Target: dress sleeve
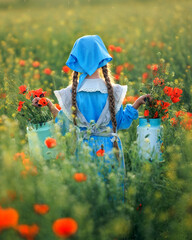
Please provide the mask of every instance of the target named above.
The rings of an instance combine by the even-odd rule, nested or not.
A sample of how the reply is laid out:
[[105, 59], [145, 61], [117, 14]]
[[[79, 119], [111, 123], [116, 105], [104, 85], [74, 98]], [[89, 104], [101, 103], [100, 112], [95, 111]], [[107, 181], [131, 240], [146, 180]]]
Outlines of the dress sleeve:
[[57, 115], [55, 119], [55, 123], [59, 125], [62, 135], [66, 135], [64, 134], [69, 131], [69, 126], [70, 122], [69, 120], [64, 113], [63, 110], [60, 110]]
[[123, 111], [123, 106], [121, 105], [120, 109], [117, 113], [116, 115], [117, 125], [117, 130], [126, 129], [130, 127], [132, 123], [132, 121], [137, 119], [139, 115], [138, 112], [138, 110], [134, 108], [131, 104], [127, 104], [124, 110]]

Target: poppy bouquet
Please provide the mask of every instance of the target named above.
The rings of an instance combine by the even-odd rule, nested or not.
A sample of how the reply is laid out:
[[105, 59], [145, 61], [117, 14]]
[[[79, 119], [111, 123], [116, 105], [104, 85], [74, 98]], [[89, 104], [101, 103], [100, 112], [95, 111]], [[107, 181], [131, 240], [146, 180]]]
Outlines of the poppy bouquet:
[[[28, 90], [26, 85], [22, 85], [20, 86], [19, 87], [18, 96], [17, 96], [19, 101], [17, 103], [17, 111], [16, 116], [18, 120], [24, 119], [28, 122], [26, 123], [36, 124], [43, 123], [48, 121], [52, 119], [52, 116], [50, 112], [47, 108], [44, 107], [48, 105], [48, 102], [46, 98], [45, 99], [46, 92], [41, 88], [34, 90]], [[38, 104], [39, 108], [32, 105], [32, 101], [35, 97], [39, 97]]]
[[151, 74], [150, 83], [148, 84], [146, 83], [148, 90], [150, 89], [150, 94], [152, 98], [151, 102], [147, 97], [144, 113], [144, 117], [147, 118], [161, 118], [164, 122], [164, 120], [169, 119], [169, 111], [173, 104], [180, 102], [182, 95], [183, 90], [176, 85], [177, 81], [173, 81], [172, 79], [174, 76], [174, 72], [170, 73], [169, 70], [169, 64], [165, 64], [164, 59], [160, 59], [160, 64], [155, 64], [151, 66]]

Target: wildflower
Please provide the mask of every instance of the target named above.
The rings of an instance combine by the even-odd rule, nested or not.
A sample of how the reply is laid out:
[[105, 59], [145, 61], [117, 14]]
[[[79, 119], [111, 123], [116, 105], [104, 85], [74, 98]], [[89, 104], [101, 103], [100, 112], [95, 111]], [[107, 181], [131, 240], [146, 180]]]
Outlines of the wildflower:
[[175, 113], [176, 117], [183, 116], [185, 115], [185, 112], [180, 110], [181, 111], [178, 111]]
[[4, 209], [0, 207], [0, 233], [3, 229], [12, 228], [10, 227], [15, 227], [18, 223], [19, 215], [17, 211], [13, 208], [8, 208]]
[[175, 88], [174, 87], [172, 94], [172, 96], [176, 97], [174, 98], [179, 98], [181, 95], [183, 91], [181, 90], [183, 89]]
[[54, 148], [57, 144], [55, 139], [50, 137], [46, 138], [45, 142], [44, 140], [45, 145], [49, 148]]
[[29, 101], [32, 95], [33, 91], [33, 90], [29, 91], [28, 91], [25, 97], [27, 98], [25, 99], [29, 99]]
[[123, 65], [118, 65], [116, 68], [116, 73], [119, 74], [121, 73], [123, 69]]
[[33, 67], [36, 68], [40, 66], [40, 63], [38, 61], [34, 61], [32, 64]]
[[177, 125], [178, 122], [174, 117], [170, 119], [170, 124], [171, 122], [172, 126]]
[[152, 71], [158, 71], [159, 67], [158, 64], [153, 64], [151, 67]]
[[101, 146], [101, 150], [100, 148], [96, 153], [96, 155], [100, 157], [104, 156], [105, 151], [104, 148], [103, 143]]
[[45, 74], [47, 75], [51, 75], [52, 70], [49, 68], [45, 68], [44, 71]]
[[120, 75], [116, 74], [114, 76], [115, 80], [117, 80], [118, 81], [120, 77]]
[[34, 79], [40, 79], [40, 74], [39, 73], [35, 73], [33, 76]]
[[145, 109], [144, 114], [145, 117], [149, 116], [149, 110]]
[[155, 86], [159, 85], [160, 86], [164, 85], [164, 79], [159, 79], [158, 77], [153, 80]]
[[154, 118], [158, 118], [158, 112], [156, 111], [153, 117]]
[[173, 91], [173, 88], [166, 86], [165, 86], [163, 90], [164, 92], [167, 96], [171, 96]]
[[78, 225], [76, 221], [72, 218], [61, 218], [59, 219], [58, 219], [54, 222], [52, 226], [53, 232], [54, 232], [56, 236], [64, 238], [70, 237], [70, 236], [75, 234], [78, 228]]
[[39, 233], [39, 229], [38, 225], [34, 224], [30, 226], [31, 225], [27, 225], [23, 224], [24, 225], [18, 225], [16, 228], [16, 229], [22, 237], [26, 238], [28, 240], [33, 240], [38, 233]]
[[146, 68], [149, 70], [151, 70], [151, 64], [147, 64]]
[[38, 105], [43, 106], [47, 106], [48, 102], [48, 100], [47, 99], [43, 97], [44, 98], [42, 98], [38, 101]]
[[60, 110], [61, 110], [61, 109], [60, 105], [56, 103], [57, 104], [54, 104], [57, 109]]
[[122, 48], [120, 46], [116, 46], [118, 47], [115, 47], [115, 51], [119, 53], [122, 52]]
[[40, 88], [36, 90], [33, 90], [33, 96], [34, 98], [37, 97], [41, 97], [39, 98], [45, 97], [46, 91], [43, 92], [42, 88]]
[[168, 113], [164, 115], [164, 117], [163, 115], [161, 119], [164, 121], [167, 119], [168, 119], [169, 115]]
[[22, 67], [26, 66], [25, 65], [25, 60], [20, 59], [22, 60], [19, 61], [19, 65]]
[[82, 182], [87, 180], [87, 176], [83, 173], [76, 173], [73, 175], [73, 179], [74, 178], [76, 182]]
[[108, 48], [109, 51], [115, 51], [116, 47], [113, 45], [109, 45]]
[[153, 48], [154, 47], [157, 45], [155, 41], [151, 41], [150, 44]]
[[18, 160], [19, 159], [23, 160], [25, 157], [25, 153], [23, 152], [19, 153], [19, 152], [14, 155], [14, 160]]
[[149, 74], [146, 72], [145, 71], [142, 75], [142, 82], [145, 83], [147, 78], [149, 77]]
[[34, 204], [33, 207], [35, 212], [42, 215], [46, 214], [49, 210], [49, 206], [46, 204]]
[[164, 109], [168, 108], [171, 104], [169, 102], [161, 101], [162, 110], [163, 109]]
[[21, 111], [21, 110], [23, 106], [23, 103], [26, 101], [19, 101], [19, 103], [17, 111]]
[[176, 103], [180, 101], [179, 97], [174, 97], [174, 95], [171, 96], [171, 101], [174, 103]]
[[125, 97], [122, 103], [124, 106], [127, 102], [127, 98]]
[[26, 85], [21, 85], [20, 87], [19, 85], [19, 90], [20, 90], [19, 94], [25, 94], [27, 90], [27, 89]]
[[62, 69], [63, 72], [68, 73], [69, 73], [70, 69], [68, 66], [63, 66]]

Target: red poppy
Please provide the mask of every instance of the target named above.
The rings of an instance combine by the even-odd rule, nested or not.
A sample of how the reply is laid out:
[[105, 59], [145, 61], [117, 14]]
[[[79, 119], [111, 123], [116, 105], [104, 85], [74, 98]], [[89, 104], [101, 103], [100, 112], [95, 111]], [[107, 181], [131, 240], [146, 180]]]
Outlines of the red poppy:
[[146, 72], [145, 71], [142, 75], [142, 82], [145, 83], [147, 78], [149, 77], [149, 74]]
[[49, 206], [46, 204], [34, 204], [33, 207], [35, 212], [42, 215], [46, 214], [49, 210]]
[[171, 101], [174, 103], [176, 103], [180, 101], [179, 97], [174, 97], [174, 95], [171, 96]]
[[149, 110], [145, 109], [144, 114], [145, 117], [149, 116]]
[[162, 110], [163, 109], [164, 109], [168, 108], [171, 104], [169, 102], [161, 101]]
[[61, 218], [59, 219], [58, 219], [54, 222], [52, 226], [53, 232], [54, 232], [56, 236], [63, 238], [65, 238], [69, 237], [73, 235], [77, 232], [78, 226], [77, 222], [72, 218]]
[[46, 91], [43, 91], [41, 87], [40, 89], [35, 90], [31, 90], [33, 91], [33, 96], [34, 98], [37, 97], [41, 97], [39, 98], [45, 97]]
[[75, 181], [80, 182], [82, 182], [87, 180], [87, 176], [83, 173], [75, 173], [73, 177], [75, 180]]
[[21, 111], [21, 110], [23, 106], [23, 103], [26, 101], [19, 101], [19, 103], [17, 111]]
[[176, 117], [183, 116], [186, 114], [185, 112], [180, 110], [181, 111], [178, 111], [175, 113]]
[[118, 65], [116, 68], [116, 73], [119, 74], [121, 73], [123, 69], [123, 65]]
[[109, 45], [108, 48], [109, 51], [115, 51], [115, 48], [117, 48], [113, 45]]
[[45, 106], [47, 106], [48, 102], [48, 100], [47, 99], [43, 97], [44, 98], [42, 98], [38, 101], [38, 105]]
[[20, 59], [22, 60], [19, 61], [19, 65], [22, 67], [26, 66], [25, 65], [25, 60]]
[[158, 112], [156, 111], [153, 117], [154, 118], [158, 118]]
[[32, 64], [32, 66], [36, 68], [40, 66], [40, 63], [38, 61], [34, 61]]
[[52, 71], [50, 68], [46, 68], [45, 67], [44, 72], [46, 75], [51, 75]]
[[18, 223], [19, 215], [17, 211], [13, 208], [8, 208], [4, 209], [0, 207], [0, 231], [8, 228], [15, 227]]
[[174, 98], [179, 98], [181, 95], [183, 91], [183, 90], [178, 88], [174, 88], [172, 94], [172, 96], [176, 97]]
[[21, 85], [20, 87], [19, 85], [19, 90], [20, 90], [19, 94], [25, 94], [27, 90], [27, 89], [26, 85]]
[[171, 96], [173, 91], [173, 88], [166, 86], [165, 86], [163, 90], [164, 92], [167, 96]]
[[38, 233], [39, 233], [39, 229], [38, 225], [34, 224], [30, 226], [31, 225], [27, 225], [23, 224], [24, 225], [18, 225], [16, 228], [16, 229], [22, 237], [26, 238], [28, 240], [33, 240]]
[[33, 90], [29, 91], [28, 91], [25, 97], [27, 98], [25, 99], [29, 99], [29, 101], [33, 93]]
[[160, 86], [164, 85], [164, 79], [159, 79], [158, 77], [153, 80], [155, 86], [159, 85]]
[[70, 68], [67, 66], [63, 66], [62, 68], [63, 72], [68, 73], [70, 72]]
[[178, 122], [174, 117], [170, 119], [170, 121], [172, 125], [172, 126], [177, 125]]
[[116, 74], [114, 76], [115, 80], [117, 80], [118, 81], [120, 77], [120, 75]]
[[163, 115], [161, 119], [164, 121], [169, 118], [169, 113], [165, 114], [164, 117]]
[[45, 144], [48, 148], [53, 148], [57, 145], [56, 140], [56, 139], [49, 137], [47, 138], [46, 139], [44, 142]]
[[146, 68], [150, 70], [151, 70], [151, 64], [147, 64]]
[[152, 71], [158, 71], [159, 67], [158, 64], [153, 64], [151, 67]]
[[118, 47], [115, 47], [115, 51], [119, 53], [122, 52], [122, 48], [120, 46], [116, 46]]
[[100, 148], [96, 153], [96, 155], [100, 157], [104, 156], [105, 151], [104, 148], [103, 143], [101, 146], [101, 150]]

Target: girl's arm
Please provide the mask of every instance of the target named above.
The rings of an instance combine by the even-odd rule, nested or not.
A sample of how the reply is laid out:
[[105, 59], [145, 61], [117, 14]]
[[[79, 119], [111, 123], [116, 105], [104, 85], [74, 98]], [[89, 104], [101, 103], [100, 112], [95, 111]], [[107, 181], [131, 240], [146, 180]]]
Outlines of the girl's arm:
[[132, 121], [137, 119], [139, 115], [137, 109], [143, 104], [145, 104], [145, 98], [149, 98], [151, 101], [151, 98], [149, 94], [139, 97], [133, 104], [134, 105], [129, 104], [128, 103], [123, 111], [123, 106], [122, 106], [116, 115], [117, 125], [117, 130], [124, 129], [126, 129], [130, 127], [132, 123]]
[[[48, 104], [47, 105], [52, 114], [55, 119], [59, 111], [54, 105], [48, 98], [46, 98], [48, 102]], [[41, 107], [38, 105], [38, 101], [41, 99], [39, 97], [35, 97], [32, 101], [32, 105], [34, 105], [36, 107]]]

